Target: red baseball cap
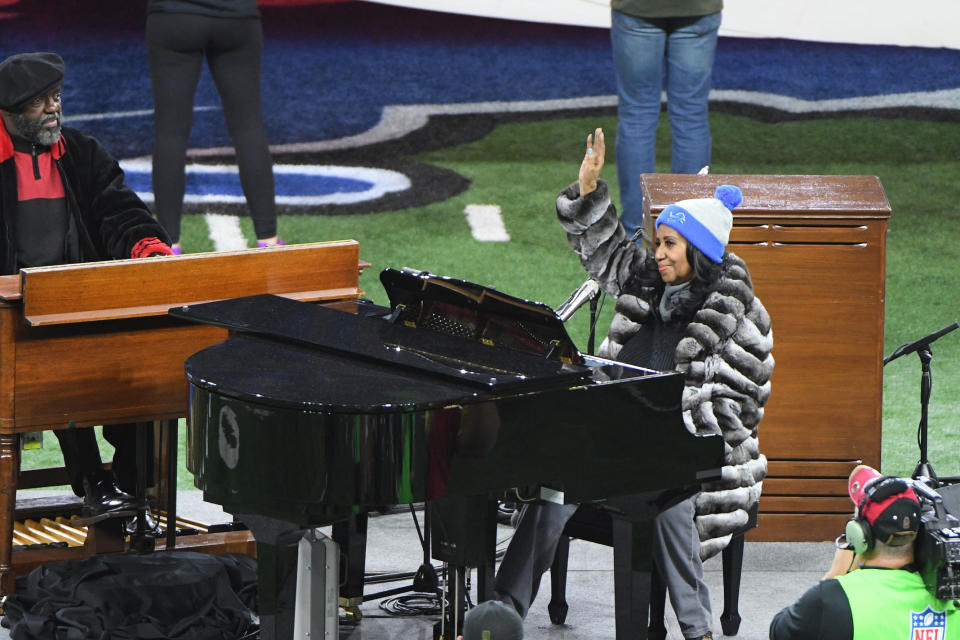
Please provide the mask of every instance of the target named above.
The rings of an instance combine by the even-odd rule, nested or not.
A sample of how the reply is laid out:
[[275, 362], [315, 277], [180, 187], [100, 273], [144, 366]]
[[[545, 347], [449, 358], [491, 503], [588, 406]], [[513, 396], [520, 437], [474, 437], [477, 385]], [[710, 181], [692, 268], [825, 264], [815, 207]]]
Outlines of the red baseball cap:
[[[865, 465], [860, 465], [851, 472], [848, 484], [848, 493], [855, 506], [859, 509], [863, 504], [863, 511], [858, 514], [872, 526], [876, 540], [887, 542], [893, 534], [914, 532], [918, 530], [920, 518], [920, 503], [915, 493], [904, 480], [895, 476], [884, 476], [874, 469]], [[869, 491], [870, 497], [864, 505], [864, 497]]]

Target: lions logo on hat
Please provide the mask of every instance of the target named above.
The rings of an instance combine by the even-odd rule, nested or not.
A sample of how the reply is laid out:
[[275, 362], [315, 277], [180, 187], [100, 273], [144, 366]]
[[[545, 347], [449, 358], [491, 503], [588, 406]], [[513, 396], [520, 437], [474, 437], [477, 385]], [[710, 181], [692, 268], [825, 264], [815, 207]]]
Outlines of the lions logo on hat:
[[678, 209], [672, 209], [664, 219], [664, 223], [673, 223], [683, 225], [686, 221], [686, 217], [683, 211]]

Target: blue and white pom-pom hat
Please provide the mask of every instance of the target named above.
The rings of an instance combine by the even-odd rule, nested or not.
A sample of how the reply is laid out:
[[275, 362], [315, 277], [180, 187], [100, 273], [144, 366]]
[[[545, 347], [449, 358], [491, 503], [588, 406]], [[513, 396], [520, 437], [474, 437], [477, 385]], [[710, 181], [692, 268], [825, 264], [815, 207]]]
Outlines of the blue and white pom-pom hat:
[[721, 263], [725, 247], [728, 242], [733, 220], [731, 211], [742, 202], [742, 193], [738, 187], [731, 185], [722, 185], [717, 187], [713, 198], [706, 198], [682, 200], [668, 206], [661, 212], [656, 221], [657, 228], [663, 224], [674, 229], [715, 263]]

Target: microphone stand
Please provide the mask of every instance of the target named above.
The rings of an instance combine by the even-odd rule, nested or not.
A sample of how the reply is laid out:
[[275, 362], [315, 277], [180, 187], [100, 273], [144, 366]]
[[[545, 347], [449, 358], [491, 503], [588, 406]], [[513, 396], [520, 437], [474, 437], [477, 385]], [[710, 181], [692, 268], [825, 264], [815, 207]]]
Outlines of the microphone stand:
[[595, 343], [595, 328], [597, 320], [599, 297], [594, 297], [589, 304], [589, 328], [587, 350], [588, 355], [595, 355], [594, 347]]
[[890, 362], [904, 355], [914, 352], [918, 354], [921, 364], [921, 416], [918, 428], [918, 436], [920, 452], [920, 460], [912, 475], [912, 479], [926, 478], [932, 481], [934, 487], [939, 484], [937, 477], [928, 459], [928, 408], [932, 387], [932, 373], [930, 364], [932, 359], [931, 343], [946, 334], [960, 327], [959, 323], [956, 322], [914, 342], [902, 345], [883, 361], [884, 366]]

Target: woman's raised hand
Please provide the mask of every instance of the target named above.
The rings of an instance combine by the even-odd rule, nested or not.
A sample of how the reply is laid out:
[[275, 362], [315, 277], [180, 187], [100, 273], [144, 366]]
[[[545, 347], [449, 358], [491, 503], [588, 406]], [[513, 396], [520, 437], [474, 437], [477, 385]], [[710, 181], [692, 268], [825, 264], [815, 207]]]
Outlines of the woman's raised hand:
[[593, 134], [588, 135], [586, 151], [579, 172], [580, 196], [585, 195], [595, 190], [597, 186], [597, 181], [604, 163], [605, 148], [604, 135], [602, 129], [598, 127]]

